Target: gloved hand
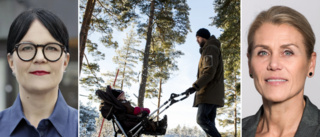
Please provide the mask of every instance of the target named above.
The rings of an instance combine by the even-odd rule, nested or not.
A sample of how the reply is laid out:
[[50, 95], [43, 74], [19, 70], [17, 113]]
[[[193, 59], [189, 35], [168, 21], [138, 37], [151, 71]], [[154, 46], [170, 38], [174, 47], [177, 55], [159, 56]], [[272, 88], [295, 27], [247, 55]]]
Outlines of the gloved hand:
[[99, 110], [100, 112], [103, 106], [104, 108], [104, 101], [101, 100], [100, 102], [101, 102], [99, 106]]
[[138, 115], [142, 113], [142, 112], [146, 112], [148, 115], [150, 112], [150, 110], [148, 108], [136, 107], [135, 106], [133, 114], [136, 115]]
[[187, 89], [184, 93], [186, 93], [188, 95], [192, 94], [197, 90], [195, 88], [191, 87]]

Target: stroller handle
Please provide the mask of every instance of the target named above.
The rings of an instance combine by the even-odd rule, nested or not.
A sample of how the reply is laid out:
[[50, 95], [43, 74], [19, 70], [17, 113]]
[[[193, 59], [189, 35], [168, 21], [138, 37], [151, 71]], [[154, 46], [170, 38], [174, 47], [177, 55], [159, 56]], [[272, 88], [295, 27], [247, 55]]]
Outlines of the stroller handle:
[[[187, 98], [188, 98], [189, 94], [188, 92], [184, 92], [180, 94], [173, 93], [172, 92], [168, 101], [170, 102], [170, 105], [168, 106], [170, 106], [175, 103], [183, 100]], [[181, 95], [185, 95], [185, 96], [179, 99], [174, 99], [180, 96], [183, 96]]]
[[[160, 115], [161, 113], [167, 109], [173, 104], [183, 100], [189, 97], [190, 94], [188, 92], [184, 92], [179, 94], [173, 93], [171, 93], [170, 98], [163, 104], [157, 109], [154, 112], [150, 113], [149, 118], [152, 117], [152, 119], [155, 118], [155, 117]], [[155, 116], [151, 116], [154, 114], [163, 107], [166, 106], [160, 113]], [[174, 99], [180, 96], [183, 96], [181, 95], [185, 95], [185, 96], [179, 99]]]
[[174, 100], [174, 98], [184, 95], [186, 96], [180, 99], [181, 100], [182, 100], [188, 97], [190, 94], [190, 93], [186, 91], [179, 94], [173, 93], [171, 93], [169, 100]]

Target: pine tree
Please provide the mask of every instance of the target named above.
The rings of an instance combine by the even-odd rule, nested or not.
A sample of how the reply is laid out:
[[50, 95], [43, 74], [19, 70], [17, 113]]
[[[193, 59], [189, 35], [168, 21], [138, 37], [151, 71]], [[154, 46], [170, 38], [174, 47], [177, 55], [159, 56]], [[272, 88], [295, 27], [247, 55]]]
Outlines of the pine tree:
[[[127, 0], [124, 4], [122, 1], [100, 0], [92, 0], [88, 1], [80, 0], [80, 14], [83, 14], [80, 19], [80, 21], [82, 17], [82, 24], [80, 36], [80, 69], [79, 73], [83, 74], [80, 79], [80, 84], [84, 87], [89, 91], [93, 91], [96, 89], [101, 89], [105, 88], [105, 82], [101, 76], [100, 69], [100, 65], [95, 62], [100, 60], [104, 60], [105, 54], [97, 49], [100, 46], [117, 48], [118, 46], [117, 41], [113, 41], [112, 33], [114, 28], [121, 30], [127, 27], [127, 23], [131, 21], [135, 18], [135, 11], [131, 9], [134, 7]], [[86, 38], [87, 36], [92, 33], [100, 33], [101, 35], [100, 40], [103, 45], [99, 45]], [[89, 61], [85, 52], [86, 48], [88, 54], [95, 59]]]
[[222, 44], [222, 53], [224, 62], [224, 66], [225, 74], [224, 72], [225, 82], [225, 86], [226, 94], [225, 102], [226, 107], [218, 110], [218, 115], [225, 115], [225, 117], [220, 116], [224, 119], [219, 119], [220, 125], [224, 126], [233, 125], [234, 127], [233, 131], [235, 137], [237, 136], [238, 127], [236, 126], [240, 124], [240, 106], [239, 108], [240, 100], [240, 0], [215, 0], [214, 7], [217, 16], [213, 17], [213, 23], [210, 25], [214, 25], [219, 28], [223, 29], [223, 33], [220, 35], [219, 39]]
[[[127, 37], [124, 41], [124, 45], [121, 49], [117, 50], [116, 49], [117, 56], [113, 56], [113, 62], [119, 66], [116, 68], [120, 69], [117, 80], [121, 82], [117, 82], [115, 87], [113, 88], [117, 88], [122, 90], [124, 86], [129, 87], [130, 87], [132, 82], [137, 82], [137, 73], [133, 69], [138, 62], [138, 54], [137, 56], [138, 50], [135, 48], [139, 46], [140, 42], [136, 37], [138, 35], [133, 31], [134, 26], [132, 26], [132, 28]], [[105, 74], [102, 75], [109, 77], [109, 79], [107, 83], [110, 83], [114, 81], [115, 76], [116, 72], [109, 72]]]
[[179, 124], [174, 130], [175, 135], [176, 135], [180, 136], [181, 134], [181, 128]]
[[90, 22], [92, 15], [93, 11], [96, 1], [97, 0], [88, 0], [87, 3], [84, 16], [83, 19], [81, 28], [80, 33], [80, 62], [79, 67], [80, 69], [79, 73], [80, 73], [82, 68], [82, 64], [85, 48], [85, 44], [87, 40], [87, 37], [90, 26]]
[[95, 73], [100, 71], [100, 68], [98, 64], [96, 63], [92, 63], [88, 64], [84, 63], [83, 74], [88, 75], [85, 77], [80, 77], [79, 81], [80, 85], [86, 89], [88, 91], [94, 92], [96, 88], [97, 89], [102, 89], [104, 88], [103, 83], [105, 83], [102, 77], [97, 76], [97, 74]]
[[[159, 37], [162, 40], [163, 44], [169, 48], [174, 48], [174, 44], [181, 44], [185, 42], [185, 38], [187, 34], [190, 29], [189, 21], [188, 17], [190, 8], [188, 6], [185, 0], [152, 0], [150, 1], [144, 0], [122, 1], [106, 0], [98, 0], [94, 8], [91, 18], [91, 22], [89, 32], [99, 32], [103, 34], [101, 38], [101, 42], [107, 47], [113, 47], [117, 48], [119, 43], [112, 41], [112, 27], [122, 30], [127, 27], [128, 23], [132, 21], [138, 22], [138, 33], [140, 37], [146, 39], [146, 45], [144, 49], [143, 59], [143, 63], [141, 79], [139, 91], [138, 106], [143, 107], [144, 98], [148, 75], [150, 46], [153, 32], [159, 33]], [[82, 13], [84, 9], [84, 1], [81, 1], [81, 9]], [[140, 9], [140, 14], [137, 14], [135, 9], [137, 8]], [[84, 52], [80, 51], [80, 56], [84, 56]], [[80, 65], [84, 61], [80, 60]], [[143, 17], [147, 14], [147, 18]], [[98, 50], [94, 50], [93, 53], [94, 53]]]
[[190, 137], [205, 137], [206, 135], [204, 131], [200, 130], [199, 130], [197, 126], [194, 126], [193, 128], [185, 126], [184, 125], [181, 129], [181, 126], [180, 125], [176, 125], [178, 126], [172, 129], [167, 129], [166, 136], [183, 137], [183, 136]]
[[[111, 121], [107, 121], [105, 118], [100, 135], [102, 137], [104, 137], [113, 136], [114, 134], [113, 126]], [[95, 132], [96, 130], [96, 132], [92, 134], [93, 136], [97, 137], [99, 134], [102, 122], [103, 117], [100, 114], [100, 117], [96, 118], [96, 122], [95, 124], [96, 128]]]
[[140, 23], [139, 25], [138, 34], [146, 39], [146, 45], [144, 49], [143, 59], [142, 76], [140, 84], [138, 100], [138, 106], [143, 107], [144, 98], [146, 90], [148, 76], [149, 70], [149, 59], [150, 53], [151, 43], [153, 36], [152, 37], [153, 32], [157, 32], [162, 40], [165, 44], [165, 45], [169, 47], [173, 47], [175, 43], [180, 44], [185, 43], [185, 38], [187, 34], [190, 29], [189, 21], [188, 17], [190, 8], [188, 6], [185, 0], [177, 0], [173, 1], [169, 0], [153, 0], [150, 2], [146, 1], [142, 1], [137, 5], [140, 7], [142, 15], [148, 15], [148, 23]]
[[95, 118], [99, 117], [99, 113], [94, 109], [96, 108], [91, 107], [91, 105], [89, 102], [87, 105], [83, 105], [81, 101], [80, 103], [80, 132], [80, 136], [87, 136], [93, 134], [95, 131], [96, 127], [94, 123], [95, 123]]
[[86, 41], [87, 43], [87, 37], [90, 32], [99, 32], [103, 36], [99, 39], [105, 47], [111, 47], [118, 48], [118, 43], [112, 40], [112, 36], [113, 28], [118, 28], [116, 29], [122, 30], [127, 27], [127, 24], [131, 21], [137, 16], [134, 10], [134, 2], [126, 1], [104, 0], [88, 0], [86, 6], [84, 6], [86, 1], [80, 0], [80, 13], [83, 14], [84, 12], [83, 19], [80, 34], [80, 61], [79, 65], [80, 69], [79, 73], [82, 71], [82, 67], [83, 59], [85, 55], [85, 50], [87, 46]]
[[[180, 51], [176, 51], [173, 47], [174, 46], [167, 46], [165, 42], [161, 40], [158, 33], [155, 33], [153, 38], [152, 39], [151, 48], [151, 52], [149, 60], [149, 73], [147, 81], [146, 91], [145, 95], [147, 98], [158, 97], [158, 103], [157, 107], [159, 108], [160, 106], [162, 90], [162, 87], [170, 77], [171, 73], [178, 70], [176, 59], [180, 57], [180, 56], [184, 54]], [[157, 113], [159, 114], [159, 110]], [[159, 117], [157, 117], [158, 121]]]
[[161, 91], [162, 84], [167, 83], [165, 82], [169, 79], [172, 72], [175, 71], [179, 70], [178, 68], [176, 59], [180, 57], [181, 55], [185, 55], [180, 51], [174, 49], [173, 46], [166, 46], [164, 42], [158, 37], [157, 33], [155, 33], [153, 38], [152, 39], [149, 62], [149, 73], [147, 81], [146, 91], [145, 96], [148, 98], [156, 97]]

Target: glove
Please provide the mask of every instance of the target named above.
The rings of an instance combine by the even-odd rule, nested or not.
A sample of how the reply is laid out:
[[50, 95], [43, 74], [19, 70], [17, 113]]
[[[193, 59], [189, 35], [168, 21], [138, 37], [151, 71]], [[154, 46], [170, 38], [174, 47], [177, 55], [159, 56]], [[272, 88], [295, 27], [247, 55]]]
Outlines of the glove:
[[150, 113], [150, 110], [148, 108], [136, 107], [135, 106], [133, 114], [136, 115], [138, 115], [144, 112], [148, 114]]
[[189, 88], [184, 92], [188, 95], [192, 94], [197, 90], [195, 88], [191, 87]]
[[147, 112], [149, 115], [150, 111], [148, 108], [147, 108], [142, 108], [142, 112]]
[[104, 101], [101, 100], [100, 102], [101, 102], [99, 106], [99, 111], [101, 111], [101, 110], [104, 106]]

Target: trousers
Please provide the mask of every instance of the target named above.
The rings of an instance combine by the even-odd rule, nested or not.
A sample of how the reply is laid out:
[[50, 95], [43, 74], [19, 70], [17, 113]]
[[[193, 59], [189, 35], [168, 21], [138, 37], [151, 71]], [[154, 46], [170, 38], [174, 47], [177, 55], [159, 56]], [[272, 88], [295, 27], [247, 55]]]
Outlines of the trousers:
[[202, 103], [198, 105], [197, 120], [198, 125], [205, 131], [207, 135], [214, 137], [221, 137], [220, 133], [218, 131], [215, 126], [215, 122], [216, 112], [217, 106], [213, 104], [208, 104]]

